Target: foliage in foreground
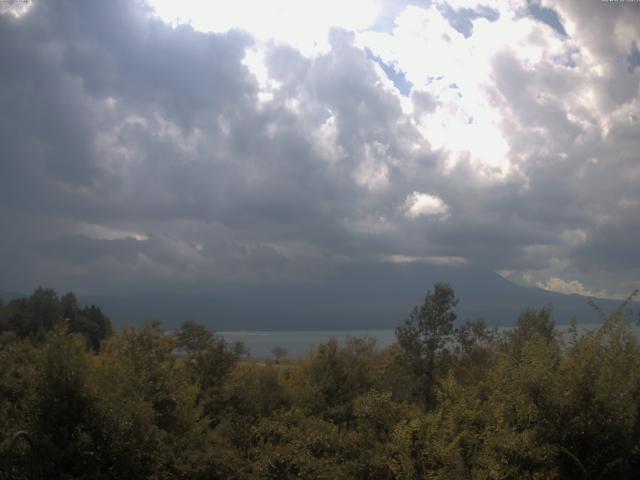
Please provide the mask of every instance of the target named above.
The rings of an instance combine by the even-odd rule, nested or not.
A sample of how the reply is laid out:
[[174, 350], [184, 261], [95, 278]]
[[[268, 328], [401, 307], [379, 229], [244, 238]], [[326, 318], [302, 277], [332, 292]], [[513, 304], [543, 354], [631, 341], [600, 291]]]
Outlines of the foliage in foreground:
[[22, 335], [5, 327], [0, 339], [0, 479], [393, 479], [640, 478], [640, 351], [629, 319], [621, 309], [606, 320], [599, 329], [580, 335], [575, 327], [561, 335], [556, 329], [549, 309], [524, 311], [512, 332], [500, 333], [479, 321], [455, 326], [455, 296], [450, 286], [438, 283], [397, 331], [398, 343], [380, 352], [372, 339], [354, 338], [342, 346], [333, 340], [320, 346], [303, 359], [284, 364], [241, 359], [242, 349], [230, 346], [203, 326], [190, 321], [172, 335], [150, 323], [139, 329], [124, 329], [95, 347], [85, 333], [74, 331], [68, 322], [54, 322], [46, 334]]

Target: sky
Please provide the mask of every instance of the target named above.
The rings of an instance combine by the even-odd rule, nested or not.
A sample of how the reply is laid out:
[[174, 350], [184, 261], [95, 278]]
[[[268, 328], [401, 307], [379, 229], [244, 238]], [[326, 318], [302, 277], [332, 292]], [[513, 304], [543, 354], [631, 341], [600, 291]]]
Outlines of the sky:
[[385, 0], [315, 1], [290, 0], [215, 2], [179, 1], [26, 1], [0, 3], [0, 290], [29, 291], [39, 284], [82, 293], [117, 294], [146, 291], [201, 292], [232, 284], [263, 284], [312, 281], [351, 263], [412, 262], [460, 268], [467, 265], [492, 270], [521, 285], [602, 297], [624, 297], [640, 285], [640, 3], [592, 0], [418, 1]]

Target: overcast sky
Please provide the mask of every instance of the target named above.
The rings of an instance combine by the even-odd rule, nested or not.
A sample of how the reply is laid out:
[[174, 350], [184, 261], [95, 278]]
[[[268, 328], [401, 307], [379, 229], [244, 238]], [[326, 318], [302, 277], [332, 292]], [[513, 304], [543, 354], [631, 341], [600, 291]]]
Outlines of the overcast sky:
[[57, 1], [0, 3], [0, 289], [29, 291], [39, 284], [86, 293], [118, 293], [144, 291], [204, 291], [228, 284], [286, 282], [319, 277], [348, 262], [419, 262], [489, 268], [519, 283], [564, 292], [609, 296], [626, 295], [640, 284], [640, 2], [610, 3], [598, 0], [525, 2], [350, 0], [337, 2], [296, 0], [200, 2], [158, 0], [147, 4], [131, 1]]

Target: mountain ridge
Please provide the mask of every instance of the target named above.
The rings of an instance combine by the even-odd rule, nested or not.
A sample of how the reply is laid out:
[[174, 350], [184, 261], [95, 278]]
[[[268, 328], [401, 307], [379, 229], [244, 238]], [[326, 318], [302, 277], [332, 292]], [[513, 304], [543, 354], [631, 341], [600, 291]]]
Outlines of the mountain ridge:
[[[573, 317], [580, 323], [598, 323], [600, 319], [597, 312], [588, 304], [588, 297], [547, 291], [536, 287], [527, 288], [515, 284], [492, 271], [471, 267], [439, 267], [420, 264], [404, 264], [381, 263], [345, 266], [333, 275], [313, 282], [283, 284], [266, 286], [228, 285], [211, 292], [190, 293], [160, 292], [139, 293], [122, 296], [98, 295], [77, 295], [81, 304], [97, 304], [112, 320], [114, 326], [139, 325], [147, 320], [160, 319], [166, 328], [174, 328], [185, 320], [194, 320], [205, 324], [216, 330], [324, 330], [381, 329], [393, 328], [405, 319], [415, 305], [422, 303], [427, 292], [439, 281], [448, 282], [453, 286], [460, 301], [457, 308], [459, 321], [482, 318], [490, 325], [503, 326], [514, 325], [520, 313], [527, 308], [541, 308], [550, 304], [557, 324], [567, 324]], [[603, 311], [610, 313], [622, 303], [618, 300], [595, 299]], [[640, 310], [640, 303], [634, 302], [631, 306], [635, 316]], [[0, 292], [1, 299], [8, 292]]]

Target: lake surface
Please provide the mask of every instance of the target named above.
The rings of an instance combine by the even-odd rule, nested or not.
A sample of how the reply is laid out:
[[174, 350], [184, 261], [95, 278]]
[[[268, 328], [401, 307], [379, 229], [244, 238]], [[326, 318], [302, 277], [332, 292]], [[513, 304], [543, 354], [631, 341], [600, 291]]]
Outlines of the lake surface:
[[[299, 357], [307, 355], [316, 346], [327, 342], [334, 338], [343, 344], [349, 337], [369, 337], [376, 340], [376, 344], [379, 349], [384, 349], [396, 341], [395, 330], [391, 329], [383, 330], [347, 330], [301, 331], [236, 331], [218, 332], [228, 343], [241, 342], [249, 349], [250, 356], [260, 358], [273, 357], [272, 351], [276, 346], [286, 349], [288, 356]], [[598, 328], [601, 324], [584, 324], [578, 326], [579, 331], [584, 332]], [[633, 329], [636, 337], [640, 338], [640, 330], [635, 323]], [[568, 327], [564, 325], [558, 325], [557, 328], [562, 331]], [[502, 327], [498, 330], [509, 330], [514, 327]]]
[[309, 353], [317, 345], [328, 342], [332, 337], [342, 343], [352, 337], [370, 337], [375, 339], [378, 348], [383, 349], [395, 342], [395, 330], [352, 330], [348, 331], [338, 330], [316, 331], [252, 331], [218, 332], [228, 343], [241, 342], [249, 349], [251, 357], [272, 357], [272, 350], [276, 347], [284, 348], [289, 356], [301, 357]]

